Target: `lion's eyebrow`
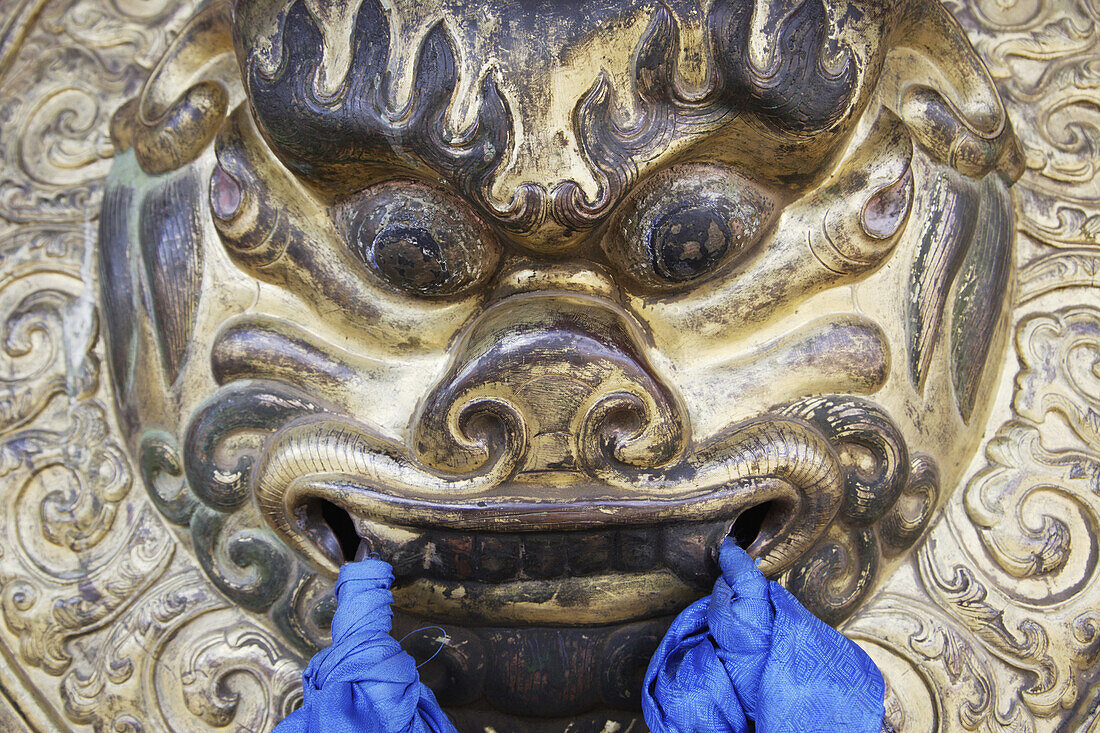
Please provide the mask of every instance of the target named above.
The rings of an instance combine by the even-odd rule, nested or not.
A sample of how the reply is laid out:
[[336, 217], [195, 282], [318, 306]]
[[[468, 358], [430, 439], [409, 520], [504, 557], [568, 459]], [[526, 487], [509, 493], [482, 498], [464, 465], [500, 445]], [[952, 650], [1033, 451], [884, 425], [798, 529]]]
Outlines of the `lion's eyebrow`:
[[[401, 174], [425, 180], [459, 195], [516, 243], [541, 252], [565, 252], [582, 245], [637, 188], [675, 162], [707, 161], [724, 164], [762, 183], [797, 193], [827, 176], [880, 81], [876, 71], [889, 47], [879, 43], [892, 20], [837, 1], [714, 0], [705, 13], [690, 16], [683, 10], [695, 0], [648, 4], [634, 0], [618, 25], [596, 40], [583, 37], [584, 23], [548, 40], [537, 54], [567, 58], [575, 76], [558, 97], [540, 97], [553, 75], [540, 66], [524, 78], [514, 64], [528, 49], [494, 55], [451, 15], [425, 9], [416, 32], [399, 33], [378, 0], [357, 0], [356, 11], [339, 16], [352, 26], [346, 76], [334, 87], [332, 77], [321, 78], [326, 47], [325, 23], [305, 0], [275, 0], [285, 4], [278, 32], [270, 41], [280, 48], [278, 67], [267, 69], [260, 49], [244, 65], [252, 108], [271, 150], [291, 171], [326, 195], [340, 197]], [[683, 42], [708, 54], [707, 73], [697, 87], [680, 76]], [[528, 33], [509, 28], [493, 37], [529, 45]], [[557, 110], [552, 116], [530, 112], [540, 99]], [[609, 43], [618, 49], [601, 56], [588, 47]], [[403, 102], [396, 88], [406, 83], [412, 90]], [[492, 69], [471, 82], [470, 69]], [[466, 128], [454, 130], [454, 119], [470, 120]], [[552, 22], [540, 16], [522, 27]], [[394, 79], [395, 69], [414, 81]]]
[[244, 71], [253, 108], [267, 138], [286, 165], [298, 175], [344, 193], [359, 188], [361, 174], [380, 167], [426, 169], [454, 182], [463, 194], [471, 195], [499, 164], [509, 147], [509, 111], [489, 79], [480, 89], [481, 109], [469, 133], [457, 140], [445, 133], [442, 117], [451, 102], [458, 80], [454, 42], [442, 25], [435, 26], [423, 40], [414, 73], [416, 93], [404, 109], [391, 108], [388, 91], [393, 82], [386, 74], [391, 49], [390, 26], [385, 13], [377, 0], [364, 0], [349, 31], [352, 38], [351, 57], [347, 72], [331, 97], [323, 91], [333, 86], [329, 78], [318, 84], [324, 36], [318, 23], [302, 2], [291, 2], [277, 35], [266, 41], [280, 48], [278, 67], [269, 75], [261, 54], [248, 55]]
[[[469, 39], [442, 18], [414, 37], [395, 36], [396, 20], [375, 0], [361, 0], [334, 17], [319, 17], [310, 3], [291, 0], [268, 36], [245, 39], [246, 75], [253, 107], [269, 139], [292, 170], [327, 187], [355, 189], [359, 172], [386, 166], [420, 169], [438, 175], [513, 231], [527, 231], [547, 215], [568, 231], [588, 229], [602, 219], [647, 169], [745, 113], [764, 120], [778, 138], [812, 138], [842, 122], [859, 101], [859, 68], [824, 0], [805, 0], [788, 12], [757, 12], [771, 4], [718, 0], [685, 36], [704, 36], [709, 77], [700, 93], [685, 93], [679, 74], [682, 20], [664, 4], [634, 10], [630, 37], [644, 29], [626, 75], [635, 79], [623, 89], [613, 88], [609, 73], [592, 69], [594, 83], [576, 101], [568, 134], [577, 146], [578, 168], [555, 180], [518, 181], [511, 201], [496, 201], [491, 189], [517, 153], [522, 123], [537, 95], [508, 95], [508, 88], [525, 83], [499, 74], [523, 74], [522, 69], [501, 69], [469, 79]], [[336, 21], [344, 24], [351, 46], [328, 49]], [[626, 94], [640, 111], [635, 122], [623, 122], [618, 108]], [[463, 132], [447, 131], [456, 106], [474, 111], [460, 115], [469, 124]], [[413, 90], [400, 109], [393, 108], [398, 87]], [[403, 78], [393, 78], [393, 56], [410, 57], [399, 65]], [[413, 43], [417, 48], [401, 49], [398, 41]]]
[[[773, 13], [773, 22], [763, 24], [764, 46], [774, 52], [762, 59], [755, 52], [760, 40], [751, 4], [728, 2], [715, 4], [707, 21], [713, 68], [708, 90], [697, 97], [688, 97], [680, 91], [677, 65], [680, 51], [679, 30], [675, 16], [662, 5], [657, 9], [635, 56], [634, 104], [639, 108], [639, 124], [622, 124], [617, 121], [615, 93], [606, 74], [579, 101], [573, 115], [583, 153], [603, 183], [600, 197], [591, 205], [574, 189], [554, 197], [556, 215], [562, 225], [572, 228], [591, 227], [611, 209], [656, 162], [675, 150], [687, 150], [746, 113], [764, 121], [778, 139], [807, 140], [837, 125], [858, 101], [857, 72], [851, 50], [838, 44], [823, 0], [808, 0], [784, 17]], [[825, 63], [829, 56], [834, 57], [833, 71]]]

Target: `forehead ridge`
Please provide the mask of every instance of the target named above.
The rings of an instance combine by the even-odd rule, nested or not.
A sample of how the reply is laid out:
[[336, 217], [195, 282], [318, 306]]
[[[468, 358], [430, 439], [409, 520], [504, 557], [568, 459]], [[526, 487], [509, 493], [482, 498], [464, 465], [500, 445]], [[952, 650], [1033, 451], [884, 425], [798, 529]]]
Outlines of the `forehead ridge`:
[[[259, 122], [276, 151], [297, 172], [356, 184], [345, 161], [360, 158], [364, 165], [386, 160], [415, 167], [420, 162], [517, 232], [529, 231], [552, 218], [559, 233], [587, 229], [608, 212], [643, 172], [746, 112], [765, 118], [776, 133], [806, 139], [835, 127], [859, 103], [861, 62], [843, 38], [835, 9], [823, 0], [771, 4], [704, 0], [601, 2], [484, 3], [474, 6], [456, 1], [362, 0], [322, 5], [315, 0], [285, 1], [273, 21], [268, 0], [241, 0], [237, 15], [238, 50]], [[318, 135], [343, 138], [328, 147], [314, 140], [298, 145], [279, 126], [293, 130], [295, 121], [277, 119], [295, 109], [313, 118]], [[262, 22], [251, 21], [261, 4], [269, 8]], [[297, 36], [311, 34], [319, 43], [303, 43]], [[437, 149], [423, 155], [425, 140]], [[265, 95], [282, 100], [267, 106]]]

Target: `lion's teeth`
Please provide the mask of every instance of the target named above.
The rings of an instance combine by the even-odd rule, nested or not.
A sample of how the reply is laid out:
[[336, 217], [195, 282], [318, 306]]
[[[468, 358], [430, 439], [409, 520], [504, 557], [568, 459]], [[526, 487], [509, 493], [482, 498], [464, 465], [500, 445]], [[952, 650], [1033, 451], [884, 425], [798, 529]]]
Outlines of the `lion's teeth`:
[[358, 518], [356, 525], [362, 540], [356, 559], [373, 552], [393, 565], [398, 583], [415, 578], [462, 582], [504, 583], [520, 580], [552, 580], [608, 574], [649, 572], [663, 565], [689, 584], [702, 588], [713, 582], [718, 570], [711, 552], [729, 530], [729, 522], [709, 522], [675, 528], [641, 527], [588, 531], [513, 533], [472, 533], [438, 529], [403, 528]]

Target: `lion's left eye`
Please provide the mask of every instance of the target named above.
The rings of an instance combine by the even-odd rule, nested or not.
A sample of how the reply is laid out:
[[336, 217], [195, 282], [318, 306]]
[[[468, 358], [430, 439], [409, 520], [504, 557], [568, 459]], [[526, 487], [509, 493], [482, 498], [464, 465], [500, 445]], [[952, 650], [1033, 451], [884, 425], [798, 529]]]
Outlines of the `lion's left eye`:
[[657, 216], [650, 229], [648, 239], [648, 252], [655, 272], [669, 282], [686, 282], [704, 275], [723, 259], [730, 249], [743, 243], [745, 226], [723, 203], [682, 202]]
[[604, 248], [609, 258], [643, 285], [657, 289], [670, 289], [703, 279], [734, 263], [755, 244], [770, 220], [775, 207], [767, 194], [750, 182], [716, 165], [686, 166], [658, 177], [623, 205], [624, 213], [617, 218], [604, 242]]
[[492, 273], [499, 258], [499, 245], [491, 230], [449, 195], [421, 184], [405, 181], [392, 181], [366, 190], [337, 205], [336, 216], [343, 226], [348, 245], [373, 275], [393, 289], [422, 296], [450, 296], [465, 293], [486, 280]]

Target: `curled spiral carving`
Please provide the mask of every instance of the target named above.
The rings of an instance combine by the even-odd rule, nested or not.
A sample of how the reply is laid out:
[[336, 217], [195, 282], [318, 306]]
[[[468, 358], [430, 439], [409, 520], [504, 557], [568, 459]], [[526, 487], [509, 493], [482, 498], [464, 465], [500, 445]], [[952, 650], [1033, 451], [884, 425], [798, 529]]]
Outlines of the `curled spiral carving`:
[[879, 526], [879, 535], [884, 551], [889, 555], [896, 555], [912, 546], [928, 527], [938, 504], [940, 490], [938, 468], [929, 456], [918, 455], [913, 458], [910, 470], [910, 479], [898, 499], [882, 519]]
[[910, 456], [902, 435], [887, 414], [868, 400], [847, 396], [821, 396], [800, 401], [780, 409], [783, 414], [797, 416], [818, 426], [835, 443], [845, 474], [844, 502], [837, 519], [818, 543], [783, 576], [783, 582], [813, 613], [835, 625], [849, 616], [874, 590], [883, 558], [895, 556], [913, 545], [927, 528], [939, 501], [939, 473], [934, 461], [925, 455]]
[[238, 456], [235, 464], [230, 467], [221, 465], [218, 459], [221, 447], [228, 438], [242, 431], [267, 432], [297, 416], [316, 413], [321, 409], [312, 401], [294, 389], [274, 383], [237, 383], [220, 391], [198, 408], [188, 427], [184, 443], [185, 469], [189, 485], [202, 502], [213, 509], [228, 511], [238, 508], [248, 496], [248, 482], [254, 461], [254, 456], [246, 452]]
[[[187, 526], [198, 501], [183, 477], [183, 465], [174, 437], [164, 431], [151, 431], [142, 438], [139, 456], [139, 468], [143, 483], [152, 501], [164, 517], [174, 524]], [[165, 486], [169, 482], [175, 483], [172, 487]]]
[[[153, 478], [149, 490], [156, 504], [168, 506], [177, 520], [188, 519], [198, 560], [216, 586], [243, 607], [256, 611], [266, 611], [294, 585], [294, 571], [301, 563], [278, 537], [256, 521], [246, 504], [255, 457], [247, 447], [229, 455], [229, 466], [222, 463], [228, 440], [247, 431], [270, 434], [276, 427], [295, 417], [320, 411], [320, 407], [291, 387], [274, 383], [243, 381], [225, 387], [200, 406], [194, 414], [184, 440], [183, 467], [187, 485], [197, 501], [181, 492], [173, 496], [162, 494], [159, 479], [178, 470], [178, 458], [173, 455], [170, 446], [153, 433], [143, 443], [143, 468]], [[292, 635], [304, 648], [316, 643], [319, 634], [303, 632]]]
[[849, 615], [871, 590], [879, 568], [878, 543], [873, 529], [865, 527], [849, 527], [838, 525], [828, 531], [825, 536], [789, 573], [785, 585], [815, 615], [830, 624], [837, 624]]
[[802, 401], [784, 409], [783, 413], [801, 418], [816, 425], [841, 449], [846, 467], [844, 517], [855, 525], [866, 526], [876, 522], [894, 505], [909, 479], [909, 454], [903, 437], [888, 415], [874, 404], [860, 398], [835, 396], [822, 396]]
[[285, 580], [289, 575], [294, 560], [288, 548], [267, 529], [242, 525], [234, 514], [224, 514], [203, 505], [196, 509], [191, 518], [190, 527], [197, 558], [217, 587], [239, 605], [253, 611], [266, 611], [285, 590]]

